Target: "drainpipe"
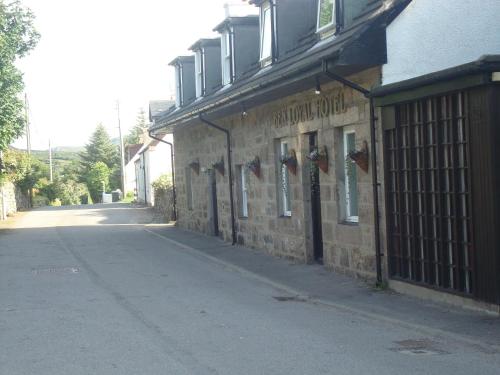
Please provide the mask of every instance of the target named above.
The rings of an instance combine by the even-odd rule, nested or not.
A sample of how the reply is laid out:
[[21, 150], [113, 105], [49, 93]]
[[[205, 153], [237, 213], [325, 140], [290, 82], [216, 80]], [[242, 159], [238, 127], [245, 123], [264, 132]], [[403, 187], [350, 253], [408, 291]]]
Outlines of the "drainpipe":
[[146, 170], [146, 161], [144, 153], [141, 156], [142, 160], [143, 174], [143, 178], [144, 182], [143, 184], [144, 190], [145, 204], [147, 207], [147, 189]]
[[[0, 197], [1, 201], [0, 212], [0, 220], [4, 220], [6, 219], [5, 210], [6, 212], [4, 193], [3, 183], [0, 180]], [[3, 161], [3, 151], [0, 150], [0, 174], [4, 172]]]
[[376, 125], [375, 108], [373, 99], [370, 95], [370, 91], [353, 82], [348, 80], [343, 77], [328, 70], [328, 62], [323, 60], [323, 71], [326, 76], [345, 85], [362, 94], [369, 99], [370, 105], [370, 133], [372, 160], [372, 177], [374, 209], [375, 240], [376, 262], [377, 285], [382, 285], [382, 257], [380, 239], [380, 224], [379, 207], [378, 190], [379, 185], [378, 181], [377, 162], [376, 135]]
[[152, 134], [152, 130], [148, 130], [148, 133], [149, 137], [165, 144], [167, 144], [170, 148], [171, 162], [172, 180], [172, 184], [173, 206], [173, 220], [176, 221], [177, 219], [176, 195], [175, 178], [174, 160], [174, 156], [173, 143], [169, 142], [157, 137]]
[[203, 113], [199, 113], [199, 120], [208, 126], [216, 129], [225, 133], [226, 137], [227, 150], [228, 166], [229, 191], [230, 199], [231, 224], [232, 228], [232, 245], [235, 245], [237, 241], [236, 240], [235, 217], [234, 211], [233, 188], [232, 164], [231, 155], [230, 132], [226, 129], [209, 121], [205, 119]]

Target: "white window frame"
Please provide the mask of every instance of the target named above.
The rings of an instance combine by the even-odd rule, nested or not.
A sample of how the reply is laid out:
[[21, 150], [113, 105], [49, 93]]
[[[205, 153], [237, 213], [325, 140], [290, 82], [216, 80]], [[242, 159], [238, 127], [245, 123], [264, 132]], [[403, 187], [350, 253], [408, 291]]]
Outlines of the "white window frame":
[[196, 97], [198, 98], [204, 95], [204, 64], [204, 49], [200, 49], [196, 51], [195, 56], [195, 62], [196, 84]]
[[175, 67], [175, 74], [176, 94], [176, 107], [180, 108], [183, 104], [183, 89], [182, 70], [182, 65], [178, 63]]
[[248, 218], [248, 172], [245, 166], [246, 165], [241, 165], [239, 169], [240, 173], [239, 179], [240, 191], [240, 199], [241, 197], [240, 206], [240, 216], [243, 218]]
[[[260, 61], [263, 66], [269, 65], [272, 61], [273, 57], [273, 41], [274, 37], [273, 22], [273, 15], [272, 6], [270, 1], [267, 1], [261, 5], [260, 12]], [[264, 57], [264, 39], [266, 35], [266, 31], [269, 35], [269, 42], [270, 40], [269, 49]], [[269, 13], [269, 24], [265, 23], [265, 13], [267, 10]]]
[[232, 74], [233, 65], [232, 50], [233, 52], [232, 39], [232, 33], [230, 28], [221, 34], [221, 50], [222, 78], [222, 82], [223, 86], [231, 84], [233, 80], [233, 72]]
[[286, 165], [281, 163], [280, 159], [288, 154], [288, 140], [282, 139], [279, 144], [279, 151], [278, 164], [280, 168], [279, 173], [279, 195], [281, 212], [281, 216], [286, 217], [292, 217], [291, 204], [291, 192], [289, 178], [289, 173], [288, 169]]
[[[320, 32], [328, 30], [333, 28], [336, 24], [336, 10], [337, 12], [336, 5], [336, 1], [338, 0], [332, 0], [333, 4], [332, 16], [332, 20], [327, 24], [323, 26], [320, 27], [320, 22], [321, 4], [323, 0], [322, 0], [318, 0], [317, 22], [317, 32]], [[328, 0], [324, 0], [325, 1], [330, 1]]]
[[[345, 197], [344, 195], [345, 203], [345, 211], [346, 215], [345, 220], [346, 222], [355, 223], [359, 223], [359, 203], [358, 205], [358, 215], [354, 215], [351, 211], [351, 202], [350, 189], [351, 179], [347, 165], [347, 158], [348, 154], [351, 150], [348, 149], [347, 137], [353, 133], [355, 137], [356, 131], [351, 127], [345, 127], [343, 131], [343, 148], [344, 150], [343, 154], [344, 158], [344, 165]], [[355, 178], [357, 179], [357, 173], [356, 164], [353, 163], [353, 167], [356, 172]], [[356, 198], [358, 198], [358, 194], [356, 190]], [[355, 201], [359, 202], [358, 199]]]

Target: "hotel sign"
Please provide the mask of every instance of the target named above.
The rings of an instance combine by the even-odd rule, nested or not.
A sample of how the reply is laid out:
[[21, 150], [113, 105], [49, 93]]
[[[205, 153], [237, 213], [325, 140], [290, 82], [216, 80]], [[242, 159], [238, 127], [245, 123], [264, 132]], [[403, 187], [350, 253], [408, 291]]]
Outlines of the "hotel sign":
[[291, 125], [295, 125], [301, 122], [306, 122], [328, 117], [332, 115], [344, 113], [348, 110], [345, 101], [344, 91], [341, 88], [328, 95], [322, 95], [315, 99], [307, 102], [284, 107], [273, 114], [272, 120], [275, 127], [279, 128]]

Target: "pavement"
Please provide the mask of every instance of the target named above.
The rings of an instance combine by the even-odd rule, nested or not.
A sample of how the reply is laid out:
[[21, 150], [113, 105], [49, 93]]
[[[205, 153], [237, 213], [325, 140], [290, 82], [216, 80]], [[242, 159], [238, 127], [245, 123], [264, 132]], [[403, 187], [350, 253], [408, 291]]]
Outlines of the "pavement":
[[158, 223], [150, 209], [132, 205], [115, 204], [40, 209], [22, 214], [0, 225], [0, 288], [0, 374], [357, 374], [368, 373], [401, 374], [498, 374], [500, 366], [500, 319], [496, 316], [463, 310], [443, 304], [422, 301], [385, 290], [378, 290], [362, 282], [329, 271], [320, 266], [301, 265], [269, 256], [263, 252], [228, 244], [217, 239]]

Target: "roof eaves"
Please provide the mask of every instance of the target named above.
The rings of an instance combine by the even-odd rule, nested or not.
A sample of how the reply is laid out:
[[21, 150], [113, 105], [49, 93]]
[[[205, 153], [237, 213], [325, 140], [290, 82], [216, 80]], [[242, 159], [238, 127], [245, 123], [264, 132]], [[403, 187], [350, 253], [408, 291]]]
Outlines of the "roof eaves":
[[221, 42], [220, 43], [220, 38], [209, 38], [211, 39], [203, 38], [205, 39], [200, 39], [194, 43], [194, 44], [189, 47], [189, 50], [194, 51], [207, 46], [220, 46]]
[[[317, 64], [327, 58], [331, 58], [341, 53], [346, 45], [357, 40], [384, 14], [389, 14], [391, 20], [409, 4], [412, 0], [385, 0], [379, 7], [374, 9], [371, 13], [367, 13], [351, 26], [339, 34], [317, 42], [313, 46], [299, 54], [272, 66], [266, 71], [259, 70], [254, 74], [240, 81], [233, 83], [230, 88], [225, 87], [208, 97], [204, 97], [201, 101], [197, 101], [195, 105], [188, 105], [169, 115], [159, 118], [153, 130], [158, 130], [168, 126], [176, 121], [184, 120], [189, 115], [194, 116], [199, 112], [214, 108], [214, 106], [227, 104], [231, 100], [235, 100], [250, 92], [260, 88], [270, 86], [280, 80], [293, 75], [295, 71], [302, 71]], [[220, 28], [229, 18], [219, 25]]]
[[258, 25], [259, 21], [259, 16], [257, 15], [248, 15], [250, 16], [236, 17], [228, 17], [216, 26], [213, 30], [214, 31], [220, 32], [227, 28], [231, 26], [238, 25]]
[[171, 61], [168, 65], [173, 66], [177, 65], [180, 63], [194, 63], [194, 56], [177, 56], [176, 58]]
[[475, 61], [439, 71], [402, 81], [376, 87], [371, 92], [371, 97], [381, 97], [405, 90], [410, 90], [415, 88], [445, 81], [477, 73], [486, 73], [500, 71], [500, 55], [484, 55]]

